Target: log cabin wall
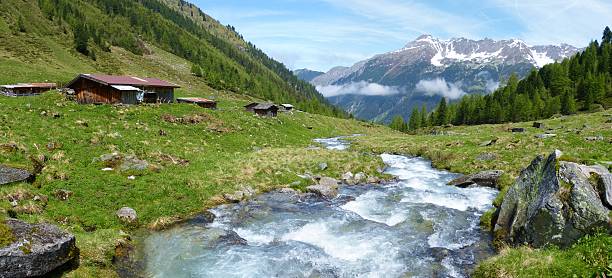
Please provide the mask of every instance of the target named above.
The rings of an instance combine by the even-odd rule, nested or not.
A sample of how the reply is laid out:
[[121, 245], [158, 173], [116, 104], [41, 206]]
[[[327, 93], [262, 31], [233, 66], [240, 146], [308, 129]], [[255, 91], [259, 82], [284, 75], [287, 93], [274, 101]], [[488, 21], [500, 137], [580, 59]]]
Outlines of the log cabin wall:
[[109, 86], [104, 85], [81, 77], [73, 87], [75, 91], [76, 95], [77, 102], [83, 104], [106, 103], [110, 104], [121, 103], [122, 99], [121, 92], [118, 91]]

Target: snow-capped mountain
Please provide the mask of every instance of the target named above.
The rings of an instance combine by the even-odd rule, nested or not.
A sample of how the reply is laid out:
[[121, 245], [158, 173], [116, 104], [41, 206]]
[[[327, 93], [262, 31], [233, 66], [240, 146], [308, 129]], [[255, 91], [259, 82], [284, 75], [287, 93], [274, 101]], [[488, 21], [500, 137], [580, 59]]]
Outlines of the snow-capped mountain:
[[[426, 105], [432, 108], [442, 95], [452, 99], [464, 94], [481, 93], [488, 93], [515, 72], [520, 78], [526, 76], [531, 70], [570, 56], [581, 50], [568, 44], [554, 45], [532, 46], [520, 40], [515, 39], [495, 41], [491, 39], [473, 40], [462, 38], [442, 40], [424, 34], [398, 50], [378, 55], [349, 67], [335, 67], [328, 72], [318, 76], [310, 81], [332, 102], [344, 108], [359, 118], [387, 121], [393, 116], [398, 114], [408, 118], [413, 105]], [[375, 88], [380, 94], [365, 91], [369, 88]], [[373, 82], [376, 86], [368, 86]], [[450, 90], [454, 93], [447, 95]]]

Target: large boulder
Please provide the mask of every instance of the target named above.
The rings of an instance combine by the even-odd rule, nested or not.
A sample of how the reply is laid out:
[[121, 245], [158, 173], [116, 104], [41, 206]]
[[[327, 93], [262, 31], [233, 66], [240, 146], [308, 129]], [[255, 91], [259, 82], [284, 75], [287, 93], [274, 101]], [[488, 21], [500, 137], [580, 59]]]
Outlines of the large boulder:
[[498, 183], [500, 178], [504, 172], [500, 170], [492, 170], [488, 171], [484, 171], [477, 173], [469, 175], [462, 176], [451, 181], [447, 184], [450, 185], [464, 188], [468, 187], [479, 186], [498, 188]]
[[515, 182], [510, 188], [504, 198], [494, 228], [495, 239], [514, 245], [528, 244], [535, 247], [540, 247], [550, 244], [567, 247], [583, 236], [599, 229], [605, 229], [612, 230], [609, 217], [610, 211], [604, 206], [591, 176], [591, 170], [600, 169], [563, 161], [559, 161], [561, 151], [556, 151], [547, 157], [539, 156], [526, 168], [522, 172]]
[[338, 180], [331, 178], [327, 177], [323, 177], [319, 182], [319, 184], [309, 186], [306, 188], [308, 192], [314, 193], [318, 195], [327, 199], [331, 199], [336, 197], [338, 194]]
[[32, 173], [22, 169], [20, 169], [9, 167], [2, 165], [0, 165], [0, 185], [29, 180], [33, 177]]
[[10, 245], [0, 248], [0, 277], [25, 277], [42, 276], [70, 262], [75, 262], [78, 258], [79, 251], [75, 244], [75, 237], [71, 234], [64, 232], [57, 227], [49, 224], [29, 224], [19, 220], [13, 219], [9, 219], [5, 222], [12, 230], [16, 240]]
[[135, 223], [138, 219], [137, 214], [135, 210], [129, 207], [121, 207], [116, 213], [117, 217], [121, 220], [126, 223]]

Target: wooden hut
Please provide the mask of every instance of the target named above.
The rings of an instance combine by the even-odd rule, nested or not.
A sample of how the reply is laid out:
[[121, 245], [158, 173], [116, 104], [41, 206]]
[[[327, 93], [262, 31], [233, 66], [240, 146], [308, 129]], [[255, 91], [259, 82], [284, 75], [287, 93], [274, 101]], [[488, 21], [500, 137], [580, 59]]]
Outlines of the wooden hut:
[[152, 78], [143, 78], [131, 76], [118, 76], [91, 74], [80, 74], [65, 87], [74, 90], [77, 102], [84, 104], [116, 104], [120, 103], [125, 104], [152, 103], [170, 103], [174, 102], [174, 89], [181, 87], [163, 80]]
[[215, 101], [203, 98], [177, 98], [177, 102], [180, 103], [192, 103], [204, 108], [215, 109], [217, 108], [217, 102]]
[[252, 109], [255, 114], [262, 116], [276, 117], [279, 109], [279, 107], [271, 103], [260, 103], [253, 107]]
[[0, 86], [0, 93], [7, 96], [25, 96], [38, 95], [44, 92], [52, 90], [57, 88], [57, 85], [54, 83], [17, 83], [19, 84], [8, 85], [4, 85]]
[[252, 102], [254, 103], [250, 103], [244, 106], [246, 110], [246, 111], [253, 112], [254, 112], [253, 108], [258, 105], [260, 104], [256, 102]]
[[292, 104], [281, 104], [280, 107], [283, 112], [289, 112], [293, 111], [294, 107]]

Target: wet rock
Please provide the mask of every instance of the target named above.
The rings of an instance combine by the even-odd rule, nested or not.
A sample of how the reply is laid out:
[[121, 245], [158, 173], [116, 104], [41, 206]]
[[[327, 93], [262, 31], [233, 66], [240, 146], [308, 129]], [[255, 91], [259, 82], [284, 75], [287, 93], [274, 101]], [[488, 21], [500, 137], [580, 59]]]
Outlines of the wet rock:
[[367, 175], [365, 173], [361, 172], [355, 174], [354, 179], [354, 183], [357, 184], [365, 182], [367, 179]]
[[193, 218], [188, 221], [189, 224], [204, 225], [211, 223], [215, 220], [216, 216], [211, 212], [207, 210], [205, 211]]
[[493, 153], [482, 153], [476, 157], [476, 160], [483, 161], [490, 161], [497, 160], [498, 158], [497, 154]]
[[2, 165], [0, 165], [0, 185], [9, 184], [9, 183], [26, 181], [32, 178], [33, 174], [25, 170], [21, 169], [14, 168]]
[[556, 134], [548, 133], [544, 133], [546, 134], [541, 134], [535, 135], [535, 137], [541, 139], [545, 139], [552, 138], [557, 136]]
[[585, 166], [570, 162], [558, 161], [561, 151], [555, 151], [546, 158], [539, 156], [523, 171], [508, 191], [499, 211], [499, 215], [494, 228], [495, 238], [511, 245], [529, 244], [535, 247], [540, 247], [550, 244], [566, 247], [571, 245], [578, 239], [601, 228], [611, 230], [609, 215], [610, 211], [604, 206], [590, 179], [590, 175], [585, 174]]
[[65, 201], [69, 199], [73, 194], [73, 192], [68, 190], [61, 189], [54, 191], [54, 196], [58, 199], [62, 201]]
[[217, 246], [221, 244], [228, 245], [247, 245], [247, 240], [239, 236], [236, 232], [232, 230], [228, 230], [217, 228], [209, 228], [206, 234], [203, 235], [202, 244], [203, 242], [206, 246], [213, 247]]
[[369, 184], [376, 184], [380, 183], [380, 179], [378, 177], [374, 176], [371, 176], [367, 178], [366, 182]]
[[255, 195], [256, 192], [250, 187], [248, 186], [243, 186], [241, 190], [238, 190], [233, 193], [229, 193], [223, 194], [223, 197], [228, 201], [233, 203], [237, 203], [250, 198]]
[[13, 219], [9, 219], [5, 222], [12, 230], [16, 239], [13, 243], [0, 249], [0, 277], [27, 277], [42, 276], [64, 265], [77, 260], [79, 251], [75, 244], [75, 237], [72, 235], [61, 230], [57, 227], [49, 224], [29, 224], [19, 220]]
[[491, 170], [487, 171], [483, 171], [478, 173], [462, 176], [453, 180], [448, 183], [448, 185], [455, 186], [463, 188], [475, 186], [481, 186], [494, 188], [498, 188], [498, 182], [500, 178], [504, 172], [500, 170]]
[[136, 211], [133, 209], [129, 207], [123, 207], [117, 211], [116, 214], [118, 218], [124, 222], [129, 223], [134, 223], [138, 220]]
[[338, 181], [332, 178], [327, 177], [323, 177], [319, 182], [319, 184], [309, 186], [306, 188], [308, 192], [314, 193], [322, 197], [329, 199], [335, 198], [338, 194]]
[[328, 168], [328, 164], [324, 162], [319, 164], [319, 169], [322, 171], [327, 169]]
[[347, 184], [350, 185], [355, 185], [354, 176], [352, 172], [347, 172], [342, 175], [342, 181]]

